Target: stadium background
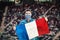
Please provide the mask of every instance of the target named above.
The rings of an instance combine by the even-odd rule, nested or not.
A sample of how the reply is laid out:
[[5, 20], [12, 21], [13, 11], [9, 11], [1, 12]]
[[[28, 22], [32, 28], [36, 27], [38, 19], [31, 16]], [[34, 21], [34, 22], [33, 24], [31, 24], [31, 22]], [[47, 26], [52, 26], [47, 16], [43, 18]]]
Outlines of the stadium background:
[[[22, 19], [24, 19], [24, 11], [25, 9], [31, 9], [33, 11], [33, 15], [32, 18], [37, 19], [39, 15], [40, 16], [44, 14], [44, 12], [46, 12], [46, 10], [48, 10], [52, 5], [56, 6], [54, 7], [49, 11], [46, 16], [50, 16], [48, 17], [48, 25], [49, 25], [50, 33], [46, 35], [40, 37], [40, 40], [53, 40], [55, 36], [57, 35], [57, 34], [59, 35], [60, 33], [59, 32], [60, 32], [60, 0], [0, 0], [0, 40], [17, 40], [18, 39], [16, 35], [14, 28], [15, 28], [16, 24], [18, 24]], [[60, 40], [59, 38], [60, 38], [60, 36], [55, 39]], [[59, 34], [58, 34], [59, 33]]]

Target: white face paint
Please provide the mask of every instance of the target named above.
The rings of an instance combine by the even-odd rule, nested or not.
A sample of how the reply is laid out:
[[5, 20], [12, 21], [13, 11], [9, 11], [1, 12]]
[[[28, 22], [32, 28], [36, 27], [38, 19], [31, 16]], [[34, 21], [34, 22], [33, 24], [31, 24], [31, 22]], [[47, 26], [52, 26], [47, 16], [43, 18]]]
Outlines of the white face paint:
[[28, 11], [24, 14], [26, 15], [30, 15], [31, 16], [32, 15], [30, 11]]

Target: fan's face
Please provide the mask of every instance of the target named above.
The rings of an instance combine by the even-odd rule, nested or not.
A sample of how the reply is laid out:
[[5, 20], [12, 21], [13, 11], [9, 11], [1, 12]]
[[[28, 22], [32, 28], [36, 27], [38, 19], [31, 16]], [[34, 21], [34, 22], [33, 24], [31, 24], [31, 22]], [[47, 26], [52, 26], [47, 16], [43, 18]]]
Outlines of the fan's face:
[[25, 14], [26, 15], [32, 15], [30, 11], [26, 11]]

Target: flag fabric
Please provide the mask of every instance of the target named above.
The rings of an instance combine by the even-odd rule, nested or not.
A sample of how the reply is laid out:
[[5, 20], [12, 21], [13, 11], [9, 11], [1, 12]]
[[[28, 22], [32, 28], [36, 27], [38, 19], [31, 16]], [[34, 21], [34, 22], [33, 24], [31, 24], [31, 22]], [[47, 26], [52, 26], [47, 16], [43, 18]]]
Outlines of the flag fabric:
[[29, 39], [31, 39], [37, 36], [45, 35], [45, 34], [49, 33], [49, 30], [47, 20], [46, 22], [45, 18], [40, 18], [42, 19], [38, 19], [26, 24], [25, 25], [25, 26]]
[[49, 29], [48, 24], [45, 18], [43, 16], [43, 18], [36, 20], [37, 29], [38, 29], [39, 36], [42, 35], [49, 33]]
[[32, 39], [38, 36], [47, 34], [48, 33], [49, 33], [48, 23], [47, 22], [44, 17], [39, 19], [35, 20], [30, 21], [32, 22], [26, 23], [26, 20], [25, 20], [21, 22], [20, 23], [20, 24], [16, 26], [16, 33], [19, 39], [20, 40], [27, 40]]

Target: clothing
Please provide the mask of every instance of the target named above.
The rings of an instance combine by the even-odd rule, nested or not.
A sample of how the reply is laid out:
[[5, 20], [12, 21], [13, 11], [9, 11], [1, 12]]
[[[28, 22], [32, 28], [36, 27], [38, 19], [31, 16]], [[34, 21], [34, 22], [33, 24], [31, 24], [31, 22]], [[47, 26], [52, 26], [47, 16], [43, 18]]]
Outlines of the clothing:
[[[16, 34], [19, 39], [20, 40], [29, 40], [29, 38], [26, 31], [25, 26], [26, 23], [29, 23], [25, 20], [27, 19], [23, 20], [18, 24], [16, 26]], [[35, 40], [36, 39], [37, 40], [39, 38], [34, 38], [31, 40]], [[35, 19], [31, 19], [30, 22], [31, 22]]]

